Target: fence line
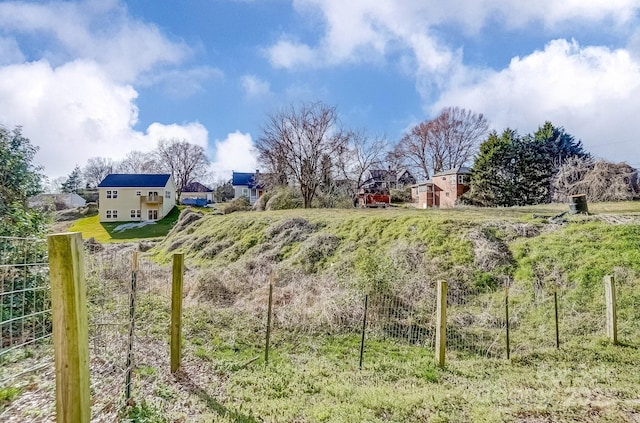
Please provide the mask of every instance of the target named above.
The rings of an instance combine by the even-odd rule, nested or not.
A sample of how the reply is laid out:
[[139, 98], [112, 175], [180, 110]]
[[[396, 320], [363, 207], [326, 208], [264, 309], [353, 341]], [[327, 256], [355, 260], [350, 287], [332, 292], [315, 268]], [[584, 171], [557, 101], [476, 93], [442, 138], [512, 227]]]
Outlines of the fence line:
[[138, 263], [137, 270], [133, 265], [137, 253], [132, 246], [117, 250], [103, 250], [88, 252], [87, 273], [90, 277], [88, 301], [89, 309], [89, 336], [93, 401], [93, 415], [105, 420], [116, 415], [130, 399], [136, 399], [136, 385], [135, 369], [150, 364], [157, 367], [157, 355], [163, 356], [168, 367], [168, 345], [158, 346], [158, 341], [162, 339], [168, 326], [168, 317], [162, 322], [155, 321], [168, 304], [171, 282], [171, 270], [157, 265], [141, 254], [137, 257]]
[[[24, 359], [25, 353], [31, 360], [16, 368], [7, 369], [7, 366], [0, 366], [0, 386], [4, 386], [9, 382], [25, 374], [50, 365], [52, 361], [52, 354], [49, 347], [51, 335], [51, 306], [46, 243], [44, 239], [32, 238], [0, 237], [0, 363], [6, 363]], [[40, 354], [43, 353], [41, 359], [32, 359]]]

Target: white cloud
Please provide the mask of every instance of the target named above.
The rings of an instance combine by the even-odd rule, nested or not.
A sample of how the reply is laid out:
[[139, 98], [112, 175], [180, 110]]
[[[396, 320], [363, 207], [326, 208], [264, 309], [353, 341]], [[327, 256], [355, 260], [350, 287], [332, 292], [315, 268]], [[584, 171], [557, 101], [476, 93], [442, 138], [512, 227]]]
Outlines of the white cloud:
[[155, 74], [147, 75], [138, 83], [139, 86], [160, 85], [165, 93], [175, 98], [186, 98], [205, 90], [204, 83], [212, 79], [221, 79], [225, 76], [222, 71], [216, 68], [208, 66], [200, 66], [189, 69], [174, 69], [167, 71], [156, 72]]
[[126, 8], [119, 5], [116, 0], [109, 1], [65, 2], [57, 1], [41, 4], [18, 2], [0, 2], [0, 31], [47, 37], [48, 43], [47, 59], [55, 65], [80, 57], [94, 61], [104, 68], [111, 77], [119, 81], [132, 82], [142, 73], [150, 70], [159, 65], [179, 63], [192, 52], [184, 43], [168, 40], [156, 26], [131, 19], [127, 14]]
[[253, 75], [246, 75], [241, 78], [241, 82], [246, 94], [247, 98], [263, 99], [271, 95], [270, 86], [269, 82], [261, 80], [261, 79]]
[[211, 167], [216, 180], [226, 180], [231, 179], [232, 171], [245, 172], [253, 172], [257, 167], [258, 162], [251, 135], [248, 133], [243, 133], [238, 131], [228, 134], [224, 140], [216, 140], [215, 143], [216, 152]]
[[[156, 84], [181, 90], [182, 96], [199, 91], [204, 80], [221, 75], [219, 71], [210, 67], [175, 69], [192, 52], [184, 43], [169, 40], [156, 26], [131, 19], [117, 0], [70, 2], [55, 1], [44, 3], [0, 2], [0, 38], [0, 90], [0, 123], [9, 126], [21, 125], [25, 136], [40, 148], [35, 160], [44, 166], [46, 174], [55, 177], [68, 174], [76, 164], [83, 166], [88, 158], [98, 156], [121, 159], [131, 150], [151, 151], [162, 137], [184, 139], [207, 148], [207, 129], [198, 122], [171, 124], [152, 123], [146, 130], [135, 129], [138, 122], [137, 92], [134, 86]], [[37, 51], [27, 43], [24, 48], [19, 43], [22, 36], [37, 41]]]
[[322, 33], [315, 46], [294, 41], [287, 33], [266, 50], [272, 66], [289, 69], [332, 66], [343, 63], [376, 61], [393, 53], [409, 51], [415, 59], [418, 77], [428, 71], [437, 75], [446, 75], [459, 66], [459, 55], [435, 35], [439, 25], [453, 25], [464, 33], [473, 34], [485, 27], [490, 21], [492, 25], [498, 20], [500, 24], [509, 27], [522, 27], [531, 24], [538, 31], [545, 29], [552, 33], [557, 26], [574, 22], [584, 25], [599, 22], [611, 22], [620, 26], [633, 23], [640, 5], [640, 0], [569, 0], [565, 1], [547, 0], [526, 3], [519, 0], [451, 0], [444, 2], [439, 0], [419, 1], [387, 0], [354, 0], [346, 2], [342, 0], [294, 0], [294, 6], [301, 15], [314, 18], [320, 16]]
[[24, 135], [40, 148], [36, 161], [45, 166], [45, 172], [52, 177], [68, 174], [76, 164], [83, 166], [88, 158], [98, 156], [121, 159], [131, 150], [149, 151], [155, 147], [158, 139], [175, 137], [186, 139], [203, 147], [207, 146], [207, 131], [200, 123], [188, 123], [184, 125], [162, 125], [158, 123], [150, 124], [146, 134], [133, 129], [139, 117], [135, 101], [138, 94], [132, 86], [113, 82], [99, 66], [92, 62], [77, 60], [55, 68], [45, 61], [2, 67], [0, 73], [0, 121], [9, 126], [22, 125]]
[[308, 46], [304, 44], [286, 39], [282, 39], [265, 51], [272, 66], [276, 68], [292, 68], [300, 66], [313, 67], [316, 61], [318, 53], [314, 51]]
[[481, 78], [463, 82], [443, 93], [431, 112], [437, 112], [441, 107], [453, 105], [467, 108], [486, 114], [498, 131], [509, 126], [524, 133], [533, 131], [547, 120], [566, 129], [569, 133], [584, 141], [586, 149], [597, 155], [613, 160], [626, 160], [640, 166], [640, 151], [636, 134], [640, 133], [640, 122], [635, 115], [640, 108], [640, 62], [624, 49], [613, 50], [603, 47], [582, 47], [576, 42], [559, 39], [551, 42], [541, 51], [537, 51], [525, 57], [513, 59], [508, 68], [498, 72], [488, 71]]
[[201, 124], [197, 122], [194, 122], [182, 125], [174, 124], [166, 125], [158, 123], [152, 123], [147, 129], [147, 137], [156, 142], [162, 139], [173, 139], [186, 140], [191, 143], [207, 149], [208, 135], [207, 129]]

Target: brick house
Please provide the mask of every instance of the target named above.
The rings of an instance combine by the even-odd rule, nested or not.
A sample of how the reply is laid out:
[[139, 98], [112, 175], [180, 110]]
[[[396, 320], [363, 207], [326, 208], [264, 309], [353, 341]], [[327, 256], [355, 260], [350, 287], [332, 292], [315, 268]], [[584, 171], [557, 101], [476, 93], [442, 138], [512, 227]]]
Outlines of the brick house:
[[467, 167], [460, 167], [458, 168], [436, 173], [430, 180], [418, 184], [412, 185], [412, 198], [419, 208], [435, 207], [446, 208], [451, 208], [455, 206], [456, 202], [469, 188], [471, 170]]

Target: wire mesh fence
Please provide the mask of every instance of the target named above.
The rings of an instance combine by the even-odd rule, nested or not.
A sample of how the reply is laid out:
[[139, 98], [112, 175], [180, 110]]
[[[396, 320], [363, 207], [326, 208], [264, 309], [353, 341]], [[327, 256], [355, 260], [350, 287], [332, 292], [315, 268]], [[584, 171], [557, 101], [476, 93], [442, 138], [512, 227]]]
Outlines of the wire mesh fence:
[[0, 347], [0, 357], [5, 357], [13, 352], [24, 347], [51, 338], [51, 312], [46, 243], [41, 239], [0, 237], [0, 320], [2, 341]]
[[450, 282], [447, 299], [447, 351], [457, 352], [488, 357], [497, 357], [505, 355], [506, 337], [505, 291], [500, 287], [487, 287], [465, 286]]
[[162, 314], [167, 308], [171, 284], [171, 271], [160, 267], [144, 257], [139, 257], [132, 246], [121, 249], [86, 251], [87, 299], [88, 303], [89, 349], [92, 401], [92, 415], [94, 421], [115, 421], [125, 404], [136, 396], [135, 369], [146, 366], [158, 356], [165, 358], [168, 367], [168, 350], [163, 337], [168, 320]]
[[[270, 346], [275, 349], [297, 338], [307, 337], [304, 342], [324, 342], [322, 337], [347, 336], [351, 340], [362, 334], [362, 347], [359, 351], [349, 343], [354, 365], [367, 353], [366, 343], [375, 339], [377, 352], [382, 348], [394, 349], [394, 361], [411, 348], [433, 353], [436, 347], [438, 286], [434, 280], [423, 283], [419, 294], [401, 291], [364, 295], [349, 289], [323, 293], [323, 306], [318, 308], [299, 294], [314, 287], [301, 284], [269, 282], [258, 288], [259, 293], [249, 301], [225, 291], [206, 293], [217, 302], [208, 315], [192, 317], [185, 335], [190, 348], [186, 366], [190, 380], [169, 376], [169, 334], [172, 275], [170, 267], [158, 265], [137, 251], [133, 244], [107, 248], [89, 244], [85, 252], [84, 266], [87, 285], [92, 421], [126, 421], [123, 411], [125, 405], [145, 401], [158, 410], [175, 410], [174, 394], [157, 392], [156, 380], [179, 380], [184, 389], [199, 389], [192, 379], [207, 369], [213, 372], [214, 354], [234, 356], [229, 369], [239, 369], [256, 360], [256, 355]], [[602, 335], [604, 326], [604, 299], [602, 312], [587, 307], [575, 291], [551, 290], [525, 286], [471, 286], [450, 280], [447, 295], [446, 342], [448, 359], [505, 357], [508, 353], [522, 355], [553, 347], [572, 337]], [[39, 353], [22, 354], [20, 361], [33, 372], [35, 362], [42, 367], [38, 375], [38, 387], [11, 404], [12, 411], [0, 413], [0, 421], [55, 421], [52, 353], [49, 343], [51, 325], [45, 244], [40, 240], [5, 240], [0, 238], [0, 277], [2, 301], [2, 347], [0, 355], [3, 364], [19, 352], [38, 346]], [[624, 311], [619, 320], [620, 340], [638, 343], [638, 305], [640, 298], [636, 288], [624, 281], [618, 283], [618, 303]], [[0, 380], [7, 375], [7, 365], [0, 367]], [[214, 324], [226, 327], [217, 333], [209, 327]], [[243, 356], [242, 349], [247, 347], [252, 350]], [[199, 347], [210, 342], [210, 350]], [[310, 324], [308, 331], [300, 329]]]
[[0, 328], [2, 340], [0, 346], [0, 387], [7, 392], [16, 392], [25, 391], [21, 401], [14, 402], [4, 409], [0, 415], [0, 421], [22, 421], [13, 417], [24, 413], [34, 413], [35, 416], [52, 414], [54, 374], [53, 367], [53, 349], [51, 343], [52, 324], [51, 317], [50, 287], [48, 274], [47, 247], [45, 239], [29, 238], [0, 237]]

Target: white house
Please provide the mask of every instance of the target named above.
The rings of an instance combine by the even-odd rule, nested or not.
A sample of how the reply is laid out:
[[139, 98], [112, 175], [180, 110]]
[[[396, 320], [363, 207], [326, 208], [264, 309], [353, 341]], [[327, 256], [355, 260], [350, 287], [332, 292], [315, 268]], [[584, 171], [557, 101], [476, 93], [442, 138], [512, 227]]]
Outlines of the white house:
[[98, 185], [99, 195], [99, 212], [100, 222], [129, 221], [158, 220], [162, 219], [172, 210], [176, 203], [176, 186], [171, 174], [110, 174]]
[[234, 172], [232, 174], [232, 185], [234, 189], [234, 198], [238, 198], [244, 196], [248, 198], [251, 204], [255, 203], [263, 194], [263, 184], [260, 183], [260, 175], [259, 171], [252, 173]]

